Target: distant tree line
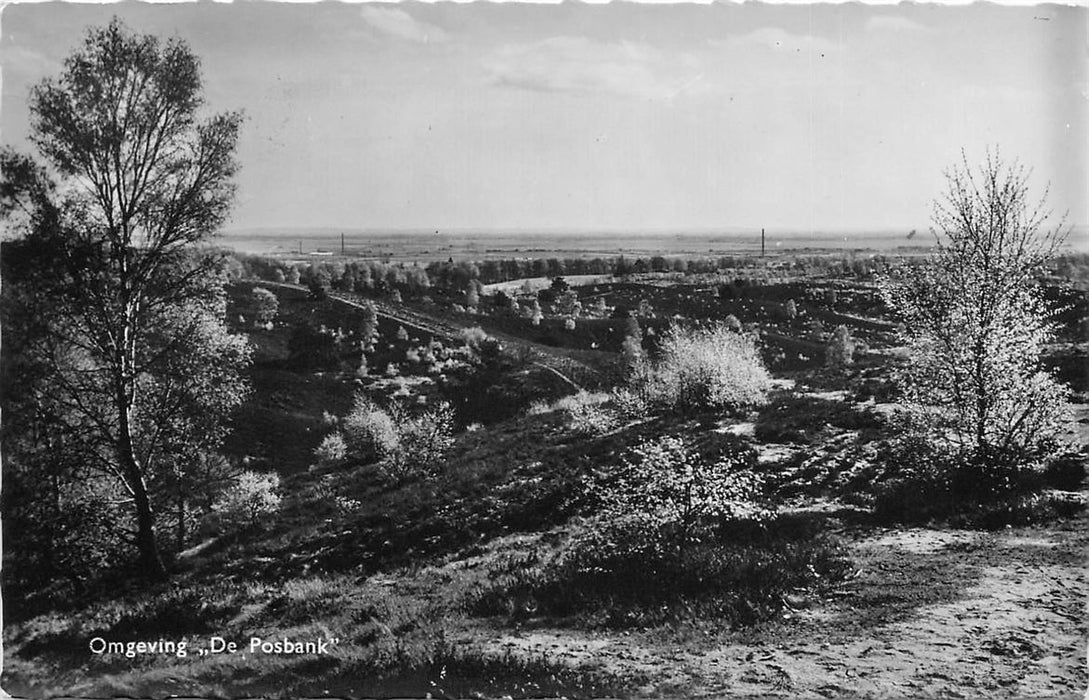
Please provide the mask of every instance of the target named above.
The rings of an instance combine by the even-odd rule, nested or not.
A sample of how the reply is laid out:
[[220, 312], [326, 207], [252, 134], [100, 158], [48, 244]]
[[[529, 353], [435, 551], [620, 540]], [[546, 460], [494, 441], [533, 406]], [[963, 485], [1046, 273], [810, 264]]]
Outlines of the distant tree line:
[[870, 281], [889, 268], [892, 259], [882, 254], [795, 255], [773, 258], [739, 255], [712, 257], [671, 257], [659, 256], [630, 258], [626, 256], [583, 258], [515, 258], [478, 261], [436, 261], [423, 266], [417, 263], [394, 263], [364, 260], [302, 263], [259, 256], [235, 253], [231, 271], [234, 277], [316, 286], [331, 290], [369, 295], [399, 293], [413, 298], [438, 290], [460, 294], [479, 293], [480, 286], [522, 279], [586, 275], [617, 276], [652, 274], [697, 275], [747, 271], [794, 276], [823, 276]]

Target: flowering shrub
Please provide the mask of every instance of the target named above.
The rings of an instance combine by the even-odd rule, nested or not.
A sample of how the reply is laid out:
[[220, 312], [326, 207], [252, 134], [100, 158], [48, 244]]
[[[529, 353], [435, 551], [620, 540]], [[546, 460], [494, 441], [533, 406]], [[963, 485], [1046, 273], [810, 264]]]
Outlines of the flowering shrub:
[[650, 407], [642, 394], [627, 388], [622, 387], [612, 390], [611, 395], [612, 404], [618, 416], [624, 420], [638, 420], [646, 417], [650, 411]]
[[641, 363], [633, 369], [630, 386], [650, 404], [672, 411], [682, 413], [703, 410], [719, 410], [732, 412], [765, 403], [771, 378], [761, 362], [753, 336], [735, 333], [722, 323], [708, 328], [671, 329], [661, 342], [659, 360], [654, 363]]
[[320, 466], [328, 466], [341, 462], [347, 457], [348, 449], [346, 442], [340, 432], [333, 432], [325, 437], [315, 450], [314, 453]]
[[835, 330], [826, 349], [826, 365], [833, 368], [842, 368], [852, 364], [855, 350], [855, 344], [846, 325], [840, 325]]
[[349, 456], [367, 461], [374, 461], [386, 458], [396, 451], [400, 443], [400, 437], [397, 427], [389, 414], [374, 403], [363, 394], [356, 396], [352, 410], [340, 422]]
[[578, 433], [589, 435], [601, 435], [610, 431], [617, 427], [620, 423], [619, 416], [603, 404], [608, 395], [592, 394], [582, 391], [572, 397], [565, 407], [569, 415], [571, 429]]
[[430, 471], [442, 460], [453, 443], [454, 423], [454, 411], [448, 403], [444, 402], [414, 418], [407, 418], [398, 407], [394, 409], [391, 417], [398, 435], [398, 443], [387, 461], [383, 463], [383, 470], [390, 476], [396, 479], [401, 479], [416, 474]]
[[277, 474], [261, 474], [250, 471], [243, 471], [235, 479], [220, 495], [213, 506], [213, 511], [219, 514], [222, 520], [234, 526], [256, 525], [263, 516], [273, 513], [279, 508], [281, 499], [277, 491], [281, 482]]
[[757, 503], [759, 481], [750, 471], [738, 469], [747, 463], [742, 452], [725, 452], [715, 461], [709, 462], [688, 447], [682, 438], [665, 436], [655, 440], [645, 441], [633, 448], [620, 469], [610, 477], [592, 482], [591, 489], [601, 504], [600, 517], [606, 520], [622, 520], [636, 515], [657, 528], [672, 533], [678, 551], [683, 552], [691, 540], [698, 537], [698, 528], [705, 519], [730, 520], [757, 519], [767, 514]]
[[615, 473], [594, 478], [590, 490], [596, 497], [597, 512], [583, 520], [572, 521], [572, 534], [557, 545], [543, 545], [497, 561], [489, 567], [489, 583], [468, 602], [470, 611], [481, 614], [584, 616], [589, 624], [619, 627], [644, 627], [688, 617], [746, 623], [774, 616], [782, 609], [786, 594], [825, 586], [842, 578], [850, 568], [837, 545], [764, 511], [757, 502], [757, 481], [748, 469], [755, 461], [755, 452], [742, 441], [726, 441], [704, 450], [705, 458], [679, 438], [665, 437], [638, 445]]

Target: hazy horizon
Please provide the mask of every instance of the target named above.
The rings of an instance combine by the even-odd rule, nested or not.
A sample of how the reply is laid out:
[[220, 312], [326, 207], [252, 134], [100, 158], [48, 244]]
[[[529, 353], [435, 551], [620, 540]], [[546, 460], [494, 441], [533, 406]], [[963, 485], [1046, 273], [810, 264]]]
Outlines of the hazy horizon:
[[841, 232], [928, 229], [932, 202], [944, 191], [943, 171], [965, 156], [974, 165], [994, 146], [1033, 169], [1032, 189], [1039, 194], [1050, 181], [1052, 207], [1080, 226], [1089, 223], [1089, 122], [1084, 94], [1089, 71], [1084, 58], [1089, 8], [1057, 6], [807, 5], [367, 4], [202, 3], [105, 5], [48, 3], [7, 5], [2, 12], [3, 99], [0, 120], [6, 144], [29, 152], [27, 98], [30, 86], [61, 71], [63, 58], [78, 46], [88, 25], [103, 25], [115, 14], [135, 30], [185, 39], [202, 61], [208, 112], [241, 109], [247, 114], [239, 145], [239, 195], [229, 228], [342, 228], [375, 230], [566, 231], [774, 230]]

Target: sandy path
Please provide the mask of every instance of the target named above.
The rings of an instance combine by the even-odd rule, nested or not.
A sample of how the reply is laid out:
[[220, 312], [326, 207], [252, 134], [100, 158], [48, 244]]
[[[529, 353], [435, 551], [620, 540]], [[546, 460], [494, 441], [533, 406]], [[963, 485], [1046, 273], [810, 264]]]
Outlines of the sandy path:
[[1052, 526], [1010, 529], [995, 533], [922, 529], [884, 530], [848, 535], [858, 573], [826, 599], [809, 601], [804, 609], [786, 612], [784, 619], [747, 631], [666, 640], [662, 634], [579, 633], [568, 630], [536, 630], [495, 637], [490, 647], [553, 656], [575, 663], [645, 674], [652, 681], [645, 691], [654, 694], [905, 697], [1081, 697], [1087, 686], [1087, 627], [1089, 519], [1084, 515]]

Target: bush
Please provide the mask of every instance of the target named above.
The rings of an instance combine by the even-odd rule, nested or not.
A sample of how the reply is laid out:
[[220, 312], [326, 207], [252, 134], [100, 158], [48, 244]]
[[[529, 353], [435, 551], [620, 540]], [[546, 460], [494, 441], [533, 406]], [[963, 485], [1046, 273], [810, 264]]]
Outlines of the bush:
[[341, 462], [347, 457], [348, 449], [346, 442], [340, 432], [335, 432], [326, 436], [314, 451], [315, 456], [320, 466], [329, 466]]
[[654, 363], [644, 363], [632, 373], [631, 388], [643, 395], [648, 403], [674, 412], [685, 413], [704, 410], [733, 412], [765, 403], [771, 378], [761, 361], [752, 335], [734, 333], [723, 323], [706, 328], [671, 329], [660, 342], [660, 359]]
[[839, 325], [834, 332], [826, 349], [826, 366], [833, 368], [843, 368], [852, 364], [855, 350], [855, 344], [846, 325]]
[[677, 550], [682, 553], [709, 517], [717, 521], [761, 518], [767, 514], [756, 502], [759, 481], [751, 471], [739, 468], [749, 463], [741, 451], [723, 451], [715, 461], [706, 461], [679, 437], [665, 436], [655, 440], [648, 440], [634, 447], [617, 472], [591, 482], [591, 491], [600, 503], [600, 517], [606, 521], [621, 521], [634, 517], [648, 519], [656, 528], [670, 531]]
[[903, 436], [881, 443], [875, 459], [879, 469], [873, 485], [873, 504], [875, 515], [883, 521], [917, 523], [940, 520], [955, 526], [995, 528], [1011, 524], [1026, 524], [1071, 515], [1085, 505], [1079, 500], [1039, 493], [1044, 486], [1058, 486], [1060, 481], [1080, 488], [1079, 467], [1077, 455], [1069, 455], [1070, 460], [1057, 459], [1046, 467], [1036, 464], [1021, 465], [1017, 468], [976, 460], [971, 451], [918, 439], [918, 435], [909, 430]]
[[263, 516], [273, 513], [279, 508], [281, 498], [276, 492], [280, 484], [279, 476], [275, 474], [261, 474], [250, 471], [243, 471], [237, 477], [220, 495], [213, 506], [213, 511], [219, 514], [220, 518], [234, 526], [256, 525]]
[[746, 624], [770, 618], [784, 608], [786, 596], [836, 583], [849, 571], [849, 562], [839, 547], [784, 518], [760, 523], [739, 523], [710, 532], [678, 557], [668, 532], [645, 519], [632, 516], [621, 520], [585, 522], [557, 551], [532, 550], [502, 559], [489, 570], [491, 584], [469, 602], [470, 611], [481, 614], [582, 616], [591, 626], [644, 627], [677, 621]]
[[638, 420], [646, 417], [650, 411], [650, 407], [644, 397], [639, 393], [627, 388], [621, 387], [613, 390], [611, 394], [612, 404], [619, 417], [624, 420]]
[[279, 305], [278, 299], [273, 293], [266, 289], [261, 287], [254, 287], [251, 293], [251, 307], [253, 311], [255, 325], [264, 325], [272, 322], [275, 318], [278, 311]]
[[375, 461], [387, 458], [396, 452], [400, 443], [399, 431], [389, 413], [379, 407], [363, 394], [358, 394], [355, 399], [352, 410], [340, 421], [349, 456], [365, 461]]
[[442, 460], [453, 443], [454, 423], [454, 413], [449, 404], [444, 402], [414, 418], [406, 418], [399, 408], [392, 411], [392, 420], [398, 431], [398, 445], [384, 465], [384, 469], [389, 476], [398, 479], [429, 472]]
[[606, 394], [591, 394], [585, 391], [579, 393], [556, 402], [557, 407], [562, 408], [568, 412], [570, 420], [569, 425], [574, 432], [589, 435], [602, 435], [617, 427], [619, 423], [619, 417], [615, 413], [604, 405], [608, 398]]

